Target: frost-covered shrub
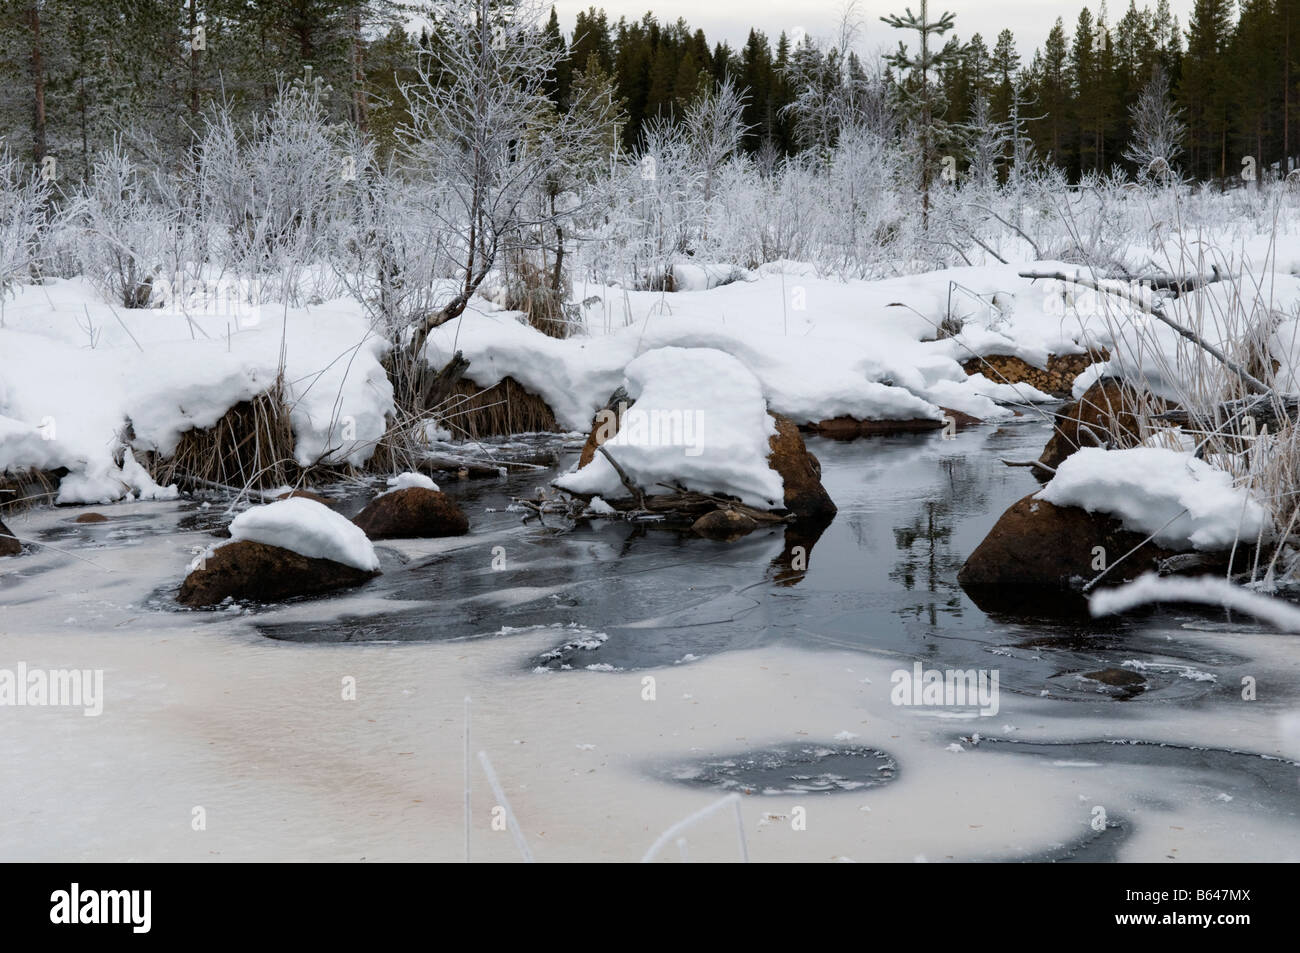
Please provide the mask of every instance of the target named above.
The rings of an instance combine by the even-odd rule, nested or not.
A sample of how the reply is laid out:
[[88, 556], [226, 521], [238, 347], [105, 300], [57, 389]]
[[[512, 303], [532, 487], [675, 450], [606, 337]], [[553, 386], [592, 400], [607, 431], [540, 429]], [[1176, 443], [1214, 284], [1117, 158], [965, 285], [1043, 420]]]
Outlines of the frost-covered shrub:
[[77, 189], [66, 211], [67, 224], [73, 235], [83, 272], [109, 299], [129, 309], [149, 306], [152, 281], [163, 271], [162, 251], [172, 245], [173, 229], [179, 210], [162, 205], [145, 171], [136, 166], [119, 140], [93, 160], [88, 179]]
[[14, 282], [39, 265], [42, 235], [49, 223], [48, 211], [52, 185], [35, 170], [28, 169], [12, 155], [6, 146], [0, 153], [0, 295], [6, 293]]

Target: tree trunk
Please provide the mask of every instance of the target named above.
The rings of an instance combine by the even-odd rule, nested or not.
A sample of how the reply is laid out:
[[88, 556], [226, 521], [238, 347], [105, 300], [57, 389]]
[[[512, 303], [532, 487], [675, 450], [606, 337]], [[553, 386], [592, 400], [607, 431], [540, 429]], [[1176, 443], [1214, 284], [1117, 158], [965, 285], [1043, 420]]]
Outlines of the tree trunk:
[[32, 32], [30, 54], [30, 60], [34, 97], [33, 129], [34, 139], [33, 144], [34, 162], [39, 165], [47, 152], [45, 87], [45, 77], [41, 44], [40, 13], [38, 1], [32, 0], [29, 10], [29, 20]]
[[368, 124], [368, 115], [365, 97], [365, 76], [363, 59], [362, 22], [360, 6], [353, 11], [352, 24], [353, 97], [354, 101], [354, 120], [357, 130], [363, 134], [367, 132]]
[[198, 129], [199, 99], [198, 76], [198, 52], [194, 46], [195, 34], [198, 23], [197, 14], [197, 0], [189, 0], [189, 16], [188, 21], [190, 36], [189, 47], [189, 109], [192, 129]]

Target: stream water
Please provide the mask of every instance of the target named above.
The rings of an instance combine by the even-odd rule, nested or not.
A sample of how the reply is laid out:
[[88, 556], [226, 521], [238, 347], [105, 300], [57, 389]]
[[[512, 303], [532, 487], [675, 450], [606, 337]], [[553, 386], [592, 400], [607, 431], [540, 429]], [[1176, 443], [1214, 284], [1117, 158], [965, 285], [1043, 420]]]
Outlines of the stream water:
[[[1100, 622], [1063, 613], [1029, 618], [985, 613], [956, 584], [957, 569], [1005, 508], [1037, 487], [1030, 473], [999, 462], [1036, 456], [1047, 435], [1039, 420], [964, 431], [811, 444], [840, 513], [823, 531], [780, 526], [725, 544], [646, 524], [525, 519], [508, 504], [550, 480], [553, 471], [444, 484], [471, 516], [469, 537], [380, 544], [384, 574], [362, 590], [279, 606], [184, 612], [171, 599], [191, 554], [226, 518], [219, 503], [130, 504], [106, 509], [107, 523], [75, 524], [79, 510], [35, 510], [10, 522], [16, 534], [48, 545], [0, 566], [0, 666], [104, 669], [104, 714], [46, 708], [0, 710], [0, 756], [9, 767], [0, 783], [0, 856], [28, 859], [462, 859], [467, 695], [472, 749], [487, 751], [538, 860], [636, 859], [664, 828], [727, 792], [737, 791], [754, 860], [1271, 860], [1300, 859], [1300, 753], [1283, 720], [1300, 706], [1300, 654], [1293, 639], [1239, 619], [1173, 607]], [[895, 684], [921, 670], [963, 670], [998, 678], [992, 704], [899, 704]], [[475, 859], [517, 859], [511, 837], [491, 826], [496, 797], [471, 763], [470, 852]], [[692, 859], [729, 859], [736, 854], [734, 824], [717, 815], [688, 833]], [[367, 496], [337, 488], [345, 512], [356, 511]]]

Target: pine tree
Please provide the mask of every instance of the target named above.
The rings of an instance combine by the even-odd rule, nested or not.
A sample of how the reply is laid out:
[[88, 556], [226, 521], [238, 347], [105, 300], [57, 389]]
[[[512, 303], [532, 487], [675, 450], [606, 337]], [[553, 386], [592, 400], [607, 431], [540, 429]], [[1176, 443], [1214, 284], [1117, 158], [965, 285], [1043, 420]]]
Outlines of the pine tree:
[[1227, 167], [1227, 96], [1228, 78], [1223, 57], [1231, 37], [1231, 19], [1230, 0], [1196, 0], [1187, 33], [1187, 49], [1183, 61], [1179, 95], [1186, 112], [1189, 129], [1190, 163], [1195, 174], [1202, 177], [1225, 176]]
[[1015, 93], [1015, 78], [1021, 67], [1021, 58], [1016, 48], [1014, 36], [1011, 30], [1005, 29], [999, 33], [991, 58], [992, 86], [990, 104], [993, 118], [999, 122], [1005, 122], [1010, 118], [1011, 106]]
[[908, 80], [908, 85], [898, 85], [906, 101], [916, 113], [922, 200], [922, 225], [928, 227], [932, 179], [937, 157], [937, 146], [949, 131], [942, 120], [941, 104], [932, 73], [946, 65], [951, 55], [947, 48], [938, 47], [936, 41], [954, 27], [955, 15], [950, 12], [941, 13], [936, 21], [929, 19], [928, 0], [920, 0], [920, 13], [915, 15], [908, 6], [903, 15], [882, 16], [881, 21], [895, 28], [915, 31], [918, 36], [919, 48], [916, 54], [909, 54], [906, 45], [900, 41], [898, 50], [885, 59]]

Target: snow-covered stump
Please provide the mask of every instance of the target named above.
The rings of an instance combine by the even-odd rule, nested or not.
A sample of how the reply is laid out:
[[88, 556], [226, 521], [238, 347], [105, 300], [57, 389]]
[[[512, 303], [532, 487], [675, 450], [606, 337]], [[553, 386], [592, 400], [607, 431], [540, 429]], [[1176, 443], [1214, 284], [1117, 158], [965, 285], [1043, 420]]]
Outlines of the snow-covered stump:
[[555, 486], [593, 505], [595, 512], [652, 513], [694, 522], [716, 510], [733, 514], [704, 519], [700, 532], [732, 537], [765, 522], [799, 519], [830, 520], [836, 508], [820, 481], [820, 465], [805, 444], [794, 421], [769, 411], [760, 382], [737, 358], [714, 349], [666, 347], [650, 351], [628, 364], [625, 383], [596, 418], [576, 470], [553, 481]]
[[217, 606], [228, 599], [273, 602], [296, 597], [318, 595], [360, 585], [379, 574], [379, 560], [367, 536], [346, 518], [310, 499], [291, 498], [245, 511], [230, 524], [231, 541], [208, 550], [195, 560], [177, 595], [180, 604], [196, 608]]

